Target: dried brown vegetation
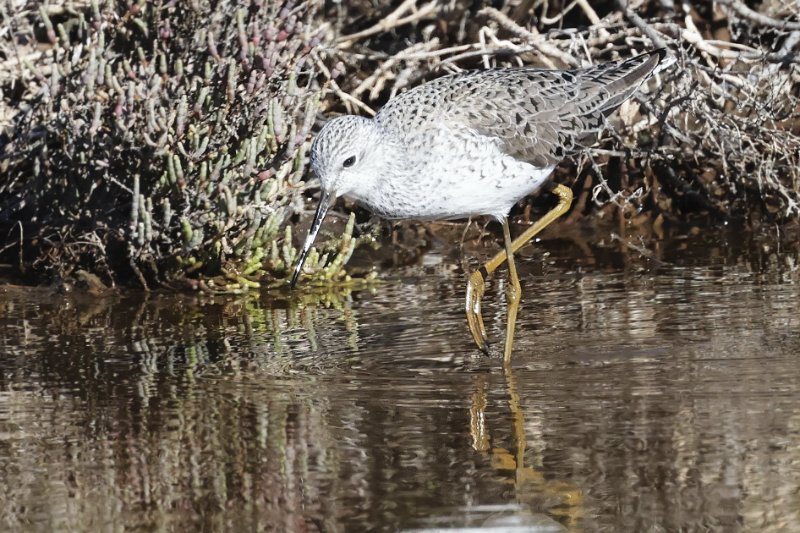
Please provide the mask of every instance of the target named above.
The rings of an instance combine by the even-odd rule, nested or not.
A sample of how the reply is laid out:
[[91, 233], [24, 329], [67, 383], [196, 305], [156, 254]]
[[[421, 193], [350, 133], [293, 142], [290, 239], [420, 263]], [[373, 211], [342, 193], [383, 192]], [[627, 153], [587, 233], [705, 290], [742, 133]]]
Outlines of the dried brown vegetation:
[[[738, 0], [699, 2], [660, 0], [549, 3], [538, 0], [492, 2], [493, 7], [465, 1], [407, 0], [376, 7], [373, 2], [325, 3], [320, 0], [273, 2], [79, 2], [47, 5], [11, 0], [0, 3], [0, 88], [0, 255], [17, 269], [55, 278], [71, 277], [82, 268], [112, 283], [138, 283], [146, 287], [178, 283], [213, 290], [243, 290], [255, 284], [280, 284], [294, 256], [290, 229], [280, 230], [290, 215], [302, 209], [306, 152], [315, 119], [341, 110], [369, 114], [395, 93], [446, 71], [511, 64], [566, 68], [628, 56], [663, 45], [678, 62], [612, 119], [613, 127], [594, 151], [577, 156], [557, 177], [579, 191], [576, 212], [585, 214], [614, 212], [676, 219], [697, 211], [728, 219], [787, 221], [800, 219], [800, 18], [795, 4], [767, 1], [755, 6]], [[348, 234], [308, 263], [318, 280], [342, 279], [342, 266], [357, 242]]]

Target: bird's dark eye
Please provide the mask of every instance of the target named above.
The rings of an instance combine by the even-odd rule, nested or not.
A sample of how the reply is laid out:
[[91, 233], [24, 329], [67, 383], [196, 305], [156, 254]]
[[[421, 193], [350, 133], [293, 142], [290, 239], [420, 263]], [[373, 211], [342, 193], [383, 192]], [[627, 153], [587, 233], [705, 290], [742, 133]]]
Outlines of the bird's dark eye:
[[343, 163], [343, 167], [346, 168], [352, 167], [355, 163], [356, 162], [356, 158], [355, 156], [351, 156], [346, 159], [345, 159]]

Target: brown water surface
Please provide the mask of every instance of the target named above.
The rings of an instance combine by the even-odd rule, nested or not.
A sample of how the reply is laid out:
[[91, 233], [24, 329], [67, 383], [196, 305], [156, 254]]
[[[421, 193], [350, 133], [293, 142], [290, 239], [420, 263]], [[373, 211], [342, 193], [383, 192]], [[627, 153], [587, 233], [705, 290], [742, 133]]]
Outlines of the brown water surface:
[[[353, 293], [287, 295], [263, 294], [242, 298], [203, 298], [131, 295], [102, 298], [16, 289], [0, 291], [0, 529], [39, 531], [341, 531], [470, 528], [481, 531], [791, 531], [800, 526], [800, 278], [796, 254], [736, 245], [734, 236], [721, 243], [678, 241], [660, 245], [662, 263], [634, 257], [620, 243], [591, 253], [564, 242], [530, 250], [519, 260], [524, 292], [513, 371], [505, 374], [498, 359], [481, 356], [472, 348], [462, 311], [464, 281], [452, 258], [430, 253], [419, 267], [388, 271], [385, 284]], [[502, 274], [491, 282], [484, 304], [490, 336], [499, 341], [504, 325]]]

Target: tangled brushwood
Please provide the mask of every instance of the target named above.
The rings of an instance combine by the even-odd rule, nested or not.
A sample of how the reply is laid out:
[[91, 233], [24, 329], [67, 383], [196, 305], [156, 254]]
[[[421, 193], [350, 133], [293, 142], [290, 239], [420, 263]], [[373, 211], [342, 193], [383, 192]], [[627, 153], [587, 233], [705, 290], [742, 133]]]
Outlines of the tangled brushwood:
[[[670, 219], [698, 211], [727, 219], [788, 221], [800, 218], [800, 17], [796, 3], [766, 0], [756, 7], [739, 0], [701, 2], [656, 0], [552, 3], [541, 0], [508, 0], [487, 5], [459, 0], [404, 0], [383, 8], [365, 0], [353, 2], [252, 0], [248, 2], [86, 1], [55, 3], [10, 0], [0, 4], [0, 262], [32, 274], [32, 279], [64, 279], [88, 270], [108, 283], [139, 284], [145, 287], [185, 284], [211, 291], [237, 291], [260, 285], [282, 284], [295, 257], [289, 216], [302, 209], [306, 155], [315, 121], [340, 110], [368, 114], [397, 92], [448, 71], [508, 64], [568, 68], [625, 57], [663, 46], [678, 61], [617, 114], [597, 149], [577, 157], [559, 176], [579, 192], [576, 209], [585, 214], [642, 213]], [[345, 236], [310, 256], [306, 272], [320, 282], [345, 279], [343, 266], [355, 246], [351, 222]]]

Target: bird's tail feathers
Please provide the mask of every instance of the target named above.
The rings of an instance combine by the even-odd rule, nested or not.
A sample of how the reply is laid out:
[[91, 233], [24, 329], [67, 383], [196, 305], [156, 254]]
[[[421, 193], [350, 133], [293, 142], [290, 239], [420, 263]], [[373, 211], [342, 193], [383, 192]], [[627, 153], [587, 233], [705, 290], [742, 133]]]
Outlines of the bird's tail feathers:
[[611, 96], [604, 102], [603, 109], [604, 114], [608, 115], [637, 91], [641, 85], [655, 73], [675, 63], [674, 57], [667, 57], [667, 50], [662, 48], [657, 50], [622, 61], [610, 69], [606, 69], [598, 74], [595, 80], [604, 84], [605, 92]]

